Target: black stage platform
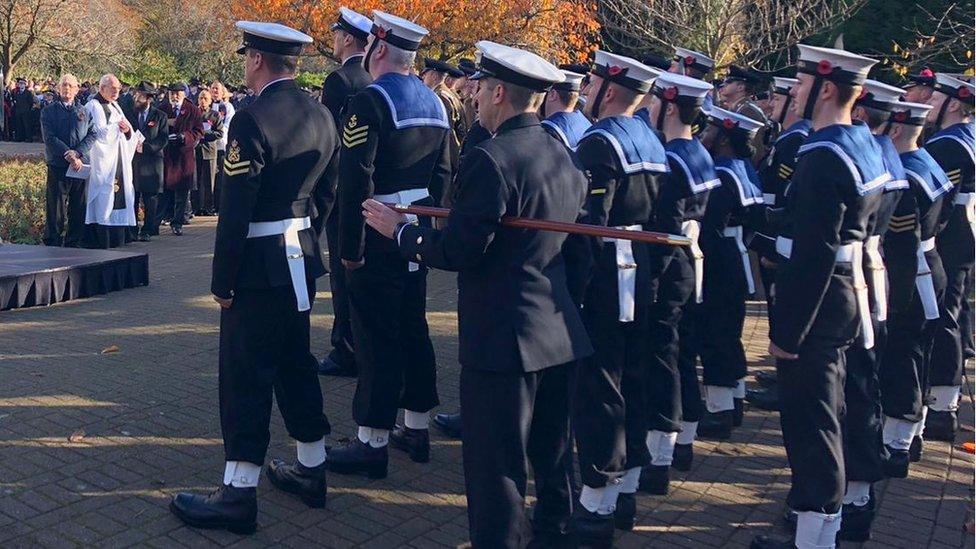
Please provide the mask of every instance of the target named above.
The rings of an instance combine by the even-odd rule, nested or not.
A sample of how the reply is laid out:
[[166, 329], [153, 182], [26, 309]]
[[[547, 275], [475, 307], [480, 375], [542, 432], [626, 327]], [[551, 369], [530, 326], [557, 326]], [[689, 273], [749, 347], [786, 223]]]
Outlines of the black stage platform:
[[45, 305], [102, 294], [114, 291], [148, 284], [148, 254], [108, 250], [97, 250], [10, 244], [0, 244], [0, 311], [17, 308]]

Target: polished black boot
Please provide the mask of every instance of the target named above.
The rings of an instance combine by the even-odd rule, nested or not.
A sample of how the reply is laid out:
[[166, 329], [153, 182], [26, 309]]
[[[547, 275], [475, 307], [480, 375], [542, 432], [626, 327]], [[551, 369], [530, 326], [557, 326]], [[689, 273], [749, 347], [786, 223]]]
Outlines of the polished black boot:
[[936, 411], [929, 409], [925, 422], [925, 428], [924, 432], [927, 437], [932, 440], [952, 442], [955, 438], [958, 427], [957, 413], [953, 411]]
[[614, 524], [614, 515], [600, 515], [594, 512], [590, 512], [581, 505], [577, 505], [574, 511], [573, 520], [580, 547], [588, 547], [604, 549], [608, 549], [613, 546]]
[[733, 427], [738, 427], [742, 425], [744, 418], [744, 399], [736, 398], [733, 401], [734, 405], [733, 412]]
[[754, 374], [754, 378], [758, 384], [764, 387], [772, 387], [778, 384], [778, 380], [776, 370], [762, 370]]
[[256, 529], [257, 504], [256, 499], [256, 488], [237, 488], [230, 485], [223, 485], [209, 495], [179, 493], [171, 500], [170, 507], [171, 512], [187, 525], [198, 528], [213, 529], [225, 529], [237, 534], [253, 534]]
[[453, 414], [439, 413], [434, 416], [433, 423], [440, 431], [449, 437], [457, 439], [461, 438], [461, 412]]
[[414, 429], [397, 426], [390, 434], [390, 445], [397, 449], [407, 452], [411, 460], [418, 463], [427, 463], [430, 459], [430, 438], [428, 429]]
[[883, 464], [884, 474], [889, 478], [906, 478], [908, 474], [910, 458], [908, 450], [899, 450], [888, 446], [887, 448], [889, 455], [888, 459]]
[[693, 459], [693, 443], [691, 444], [675, 444], [673, 455], [673, 459], [671, 467], [682, 472], [687, 472], [691, 470]]
[[923, 454], [923, 449], [924, 441], [922, 435], [918, 435], [913, 438], [909, 450], [909, 461], [913, 463], [921, 461]]
[[636, 524], [636, 493], [619, 493], [616, 506], [614, 513], [614, 519], [615, 527], [620, 530], [631, 531]]
[[745, 399], [751, 405], [764, 410], [771, 411], [779, 411], [779, 397], [777, 388], [773, 387], [774, 388], [752, 389], [747, 390]]
[[362, 442], [358, 437], [355, 437], [345, 445], [333, 448], [327, 453], [326, 464], [328, 470], [340, 474], [362, 474], [373, 479], [379, 479], [386, 478], [388, 471], [388, 451], [387, 446], [376, 448], [367, 443]]
[[308, 506], [314, 508], [320, 508], [325, 507], [327, 492], [326, 467], [324, 463], [314, 467], [307, 467], [298, 462], [293, 465], [279, 459], [272, 459], [266, 470], [267, 476], [273, 485], [280, 490], [296, 495]]
[[640, 476], [639, 487], [640, 491], [656, 495], [667, 495], [669, 491], [669, 485], [670, 481], [669, 476], [669, 466], [662, 466], [648, 465], [643, 468]]
[[873, 496], [866, 505], [858, 506], [851, 504], [845, 504], [842, 508], [842, 518], [841, 527], [837, 535], [838, 539], [860, 543], [868, 542], [871, 538], [871, 528], [875, 515], [875, 507]]
[[700, 421], [698, 427], [697, 433], [699, 438], [726, 440], [730, 438], [732, 433], [734, 418], [734, 410], [725, 410], [714, 413], [704, 410]]

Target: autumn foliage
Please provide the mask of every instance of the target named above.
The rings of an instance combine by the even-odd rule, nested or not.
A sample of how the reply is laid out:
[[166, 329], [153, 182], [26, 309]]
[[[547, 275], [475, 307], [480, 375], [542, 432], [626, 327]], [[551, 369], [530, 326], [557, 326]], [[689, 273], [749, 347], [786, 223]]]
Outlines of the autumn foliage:
[[232, 14], [239, 19], [275, 21], [300, 29], [314, 37], [319, 51], [328, 54], [331, 50], [331, 25], [335, 22], [340, 5], [370, 16], [372, 8], [410, 19], [429, 29], [431, 33], [424, 46], [423, 55], [449, 60], [472, 54], [474, 43], [479, 40], [489, 40], [532, 50], [554, 61], [565, 62], [584, 60], [596, 46], [599, 36], [595, 0], [385, 0], [351, 0], [344, 2], [333, 0], [232, 0]]

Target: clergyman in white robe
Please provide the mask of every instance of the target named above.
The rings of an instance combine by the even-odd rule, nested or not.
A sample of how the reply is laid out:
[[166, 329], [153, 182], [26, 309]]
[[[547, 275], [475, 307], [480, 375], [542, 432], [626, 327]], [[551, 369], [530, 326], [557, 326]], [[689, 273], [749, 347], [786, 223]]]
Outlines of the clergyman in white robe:
[[[85, 105], [97, 138], [90, 152], [90, 171], [86, 192], [86, 225], [92, 225], [90, 233], [99, 234], [94, 238], [96, 246], [108, 248], [109, 244], [104, 238], [108, 232], [107, 227], [131, 227], [136, 225], [135, 205], [135, 195], [132, 179], [132, 160], [139, 141], [137, 133], [132, 130], [126, 135], [119, 129], [119, 122], [125, 119], [123, 112], [116, 101], [107, 101], [102, 95], [97, 95]], [[116, 242], [117, 238], [111, 238], [111, 245], [118, 245], [124, 242]]]

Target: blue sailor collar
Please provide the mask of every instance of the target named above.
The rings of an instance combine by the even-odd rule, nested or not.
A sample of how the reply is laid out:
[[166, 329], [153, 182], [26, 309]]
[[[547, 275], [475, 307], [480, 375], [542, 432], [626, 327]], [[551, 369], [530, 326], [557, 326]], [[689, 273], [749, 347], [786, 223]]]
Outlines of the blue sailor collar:
[[899, 155], [890, 137], [886, 135], [876, 135], [875, 139], [881, 147], [884, 166], [892, 178], [886, 183], [884, 188], [885, 192], [889, 192], [897, 190], [907, 189], [909, 186], [903, 165]]
[[798, 151], [798, 158], [810, 151], [822, 148], [830, 150], [846, 165], [855, 183], [856, 190], [861, 196], [883, 189], [891, 176], [885, 168], [880, 145], [864, 124], [857, 123], [851, 125], [835, 124], [811, 133]]
[[441, 100], [415, 76], [395, 73], [385, 73], [367, 87], [376, 90], [388, 105], [396, 129], [427, 126], [448, 129], [450, 126], [445, 108]]
[[812, 125], [809, 119], [800, 119], [785, 130], [776, 138], [776, 144], [790, 135], [799, 134], [805, 139], [810, 133]]
[[614, 116], [602, 119], [592, 125], [583, 135], [581, 140], [593, 135], [599, 135], [605, 138], [617, 154], [624, 173], [629, 174], [644, 172], [665, 173], [669, 171], [664, 147], [651, 129], [640, 119], [627, 116]]
[[921, 148], [916, 150], [903, 153], [899, 156], [905, 173], [923, 189], [931, 202], [952, 189], [952, 184], [944, 171], [927, 150]]
[[974, 141], [976, 141], [974, 137], [974, 123], [958, 123], [943, 129], [937, 133], [926, 142], [926, 145], [942, 139], [951, 139], [959, 143], [968, 153], [971, 159], [976, 160]]
[[764, 203], [764, 199], [760, 186], [760, 180], [758, 175], [751, 163], [739, 158], [721, 157], [715, 160], [715, 171], [725, 173], [732, 179], [736, 186], [739, 199], [742, 206], [749, 206]]
[[555, 112], [540, 123], [548, 128], [570, 149], [575, 150], [582, 136], [591, 125], [590, 121], [580, 112], [575, 110], [571, 112]]
[[719, 186], [721, 183], [716, 174], [712, 158], [698, 139], [674, 139], [668, 142], [665, 147], [667, 157], [680, 166], [686, 177], [692, 194], [698, 194]]

